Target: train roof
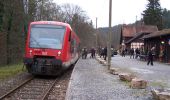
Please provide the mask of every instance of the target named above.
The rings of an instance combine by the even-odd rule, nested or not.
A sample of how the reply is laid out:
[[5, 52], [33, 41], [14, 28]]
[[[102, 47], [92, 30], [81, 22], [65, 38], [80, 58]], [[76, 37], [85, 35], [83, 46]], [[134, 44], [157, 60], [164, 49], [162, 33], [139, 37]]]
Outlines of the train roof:
[[71, 26], [67, 23], [55, 21], [37, 21], [29, 23], [32, 25], [33, 24], [48, 24], [59, 25], [63, 26], [68, 27], [72, 30]]

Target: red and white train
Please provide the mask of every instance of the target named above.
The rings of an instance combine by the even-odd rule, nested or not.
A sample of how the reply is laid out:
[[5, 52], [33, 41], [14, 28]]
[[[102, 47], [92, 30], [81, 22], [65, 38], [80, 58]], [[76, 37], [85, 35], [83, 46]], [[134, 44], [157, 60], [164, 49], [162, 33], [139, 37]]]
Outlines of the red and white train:
[[31, 22], [29, 26], [27, 38], [26, 43], [25, 52], [24, 63], [29, 73], [31, 73], [35, 75], [57, 75], [63, 71], [65, 69], [66, 69], [72, 65], [78, 60], [78, 56], [80, 41], [78, 37], [72, 29], [69, 24], [61, 22], [51, 21], [38, 21], [36, 22]]

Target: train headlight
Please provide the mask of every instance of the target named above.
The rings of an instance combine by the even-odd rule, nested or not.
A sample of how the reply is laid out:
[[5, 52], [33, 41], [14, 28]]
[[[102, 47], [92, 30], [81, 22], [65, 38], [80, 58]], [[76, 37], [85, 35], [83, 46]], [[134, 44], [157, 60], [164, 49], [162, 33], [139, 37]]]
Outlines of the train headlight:
[[30, 56], [32, 54], [32, 50], [30, 50], [29, 52]]
[[61, 56], [61, 51], [59, 51], [58, 54], [58, 56]]

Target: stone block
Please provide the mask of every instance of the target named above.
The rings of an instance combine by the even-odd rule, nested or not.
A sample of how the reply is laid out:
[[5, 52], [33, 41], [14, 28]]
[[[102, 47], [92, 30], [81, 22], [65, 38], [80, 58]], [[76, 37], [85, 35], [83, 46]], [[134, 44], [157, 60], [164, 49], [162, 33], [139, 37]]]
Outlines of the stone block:
[[105, 61], [103, 61], [103, 65], [106, 66], [107, 66], [107, 62]]
[[114, 72], [113, 75], [119, 75], [119, 73], [118, 72]]
[[102, 59], [100, 57], [96, 57], [97, 61], [98, 60]]
[[118, 68], [110, 68], [110, 73], [114, 75], [118, 75]]
[[100, 56], [98, 55], [96, 55], [96, 58], [100, 58]]
[[101, 63], [104, 64], [105, 60], [101, 60]]
[[99, 60], [100, 64], [104, 64], [103, 63], [104, 60], [101, 59]]
[[155, 100], [170, 100], [170, 90], [160, 89], [156, 89], [158, 90], [154, 89], [150, 92], [152, 92], [153, 98]]
[[96, 58], [96, 60], [100, 62], [100, 59], [102, 58]]
[[130, 86], [131, 88], [136, 89], [145, 89], [147, 86], [147, 81], [146, 81], [142, 79], [141, 79], [136, 78], [132, 79]]
[[129, 81], [129, 82], [134, 78], [136, 77], [129, 73], [122, 73], [120, 74], [119, 75], [120, 80], [125, 81]]
[[96, 57], [95, 59], [98, 61], [99, 61], [99, 58]]

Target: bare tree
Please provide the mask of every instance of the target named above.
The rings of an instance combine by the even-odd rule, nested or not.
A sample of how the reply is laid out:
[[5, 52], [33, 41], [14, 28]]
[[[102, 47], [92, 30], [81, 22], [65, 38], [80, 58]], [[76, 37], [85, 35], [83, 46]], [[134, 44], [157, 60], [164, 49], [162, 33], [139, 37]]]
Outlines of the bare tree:
[[0, 55], [0, 65], [2, 61], [3, 63], [4, 64], [9, 64], [19, 62], [22, 60], [24, 52], [25, 42], [25, 38], [26, 36], [28, 23], [32, 21], [47, 20], [56, 21], [60, 21], [69, 23], [80, 38], [83, 46], [90, 46], [88, 47], [95, 45], [95, 41], [94, 30], [93, 26], [85, 12], [79, 6], [75, 5], [67, 4], [61, 5], [61, 6], [54, 3], [53, 0], [0, 0], [0, 50], [1, 48]]

